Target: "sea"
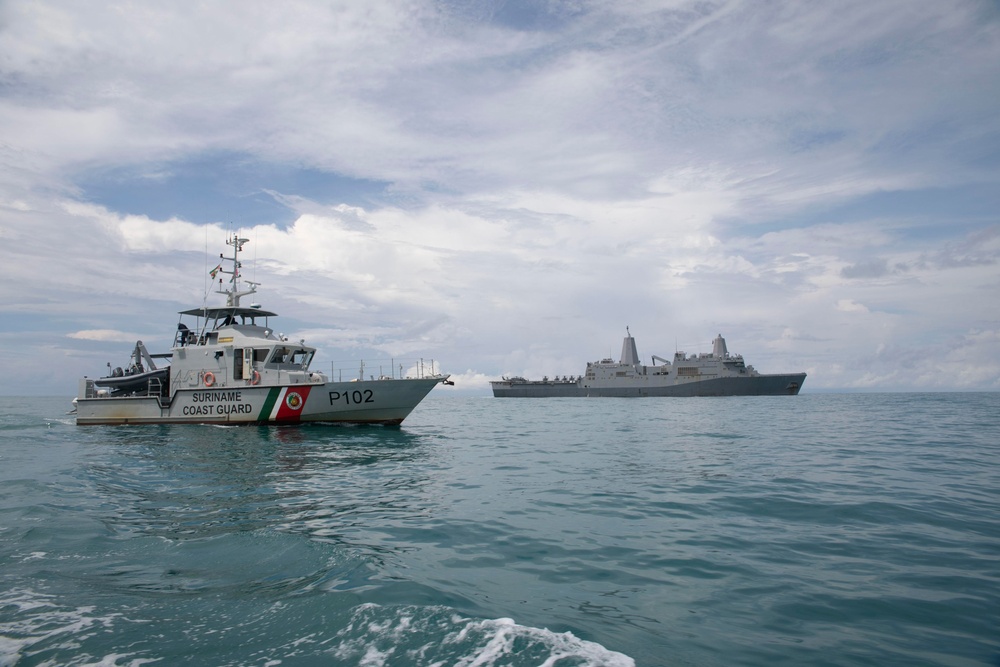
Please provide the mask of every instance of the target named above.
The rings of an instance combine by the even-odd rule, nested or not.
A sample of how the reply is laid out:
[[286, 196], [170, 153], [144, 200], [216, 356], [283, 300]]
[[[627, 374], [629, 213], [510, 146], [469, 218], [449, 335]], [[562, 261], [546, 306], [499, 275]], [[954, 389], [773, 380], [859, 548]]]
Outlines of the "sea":
[[0, 398], [0, 666], [121, 666], [153, 665], [559, 667], [847, 665], [1000, 666], [1000, 393], [805, 393], [795, 397], [591, 399], [494, 399], [439, 387], [399, 426], [75, 426], [68, 398]]

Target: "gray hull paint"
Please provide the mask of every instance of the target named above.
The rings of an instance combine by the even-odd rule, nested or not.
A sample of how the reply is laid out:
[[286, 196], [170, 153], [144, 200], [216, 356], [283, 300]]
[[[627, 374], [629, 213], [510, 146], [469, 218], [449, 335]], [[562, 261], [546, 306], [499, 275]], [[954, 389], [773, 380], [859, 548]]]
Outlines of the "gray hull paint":
[[523, 383], [493, 382], [494, 397], [536, 398], [557, 397], [685, 397], [708, 396], [752, 396], [797, 395], [804, 381], [805, 373], [799, 374], [779, 374], [740, 378], [723, 378], [688, 381], [666, 386], [585, 387], [582, 382], [572, 383], [532, 382]]

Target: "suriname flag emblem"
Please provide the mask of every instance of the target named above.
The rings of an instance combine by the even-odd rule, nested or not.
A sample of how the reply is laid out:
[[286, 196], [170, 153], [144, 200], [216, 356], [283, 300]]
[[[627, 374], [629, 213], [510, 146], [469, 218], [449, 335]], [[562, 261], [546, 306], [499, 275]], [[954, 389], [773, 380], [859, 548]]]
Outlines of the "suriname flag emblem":
[[303, 411], [308, 400], [311, 388], [308, 384], [294, 389], [287, 387], [277, 387], [271, 388], [258, 417], [261, 422], [296, 422], [300, 420]]

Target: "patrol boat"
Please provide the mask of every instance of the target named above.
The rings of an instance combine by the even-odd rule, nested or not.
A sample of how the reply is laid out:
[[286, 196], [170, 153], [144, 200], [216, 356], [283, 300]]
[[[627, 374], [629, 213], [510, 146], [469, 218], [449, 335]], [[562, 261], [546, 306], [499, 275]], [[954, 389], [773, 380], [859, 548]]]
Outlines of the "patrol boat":
[[259, 283], [241, 280], [240, 253], [248, 239], [233, 235], [225, 242], [232, 247], [232, 258], [220, 257], [219, 265], [211, 272], [213, 280], [218, 273], [231, 274], [230, 286], [224, 290], [221, 277], [217, 293], [226, 295], [226, 306], [197, 308], [179, 312], [181, 316], [170, 353], [150, 354], [141, 340], [137, 341], [126, 369], [116, 368], [103, 378], [82, 378], [74, 401], [77, 425], [178, 423], [195, 424], [290, 424], [306, 422], [336, 422], [398, 425], [437, 384], [452, 384], [448, 375], [418, 372], [418, 377], [381, 377], [369, 380], [333, 381], [326, 375], [309, 369], [316, 349], [275, 333], [269, 320], [277, 315], [256, 305], [242, 306], [241, 298], [254, 294]]
[[806, 377], [806, 373], [778, 374], [762, 374], [746, 363], [741, 355], [730, 355], [724, 338], [719, 334], [713, 342], [713, 352], [688, 355], [681, 351], [675, 353], [673, 363], [653, 354], [653, 365], [647, 366], [640, 363], [635, 342], [627, 327], [620, 359], [616, 362], [609, 358], [587, 363], [585, 374], [577, 377], [544, 378], [540, 381], [530, 381], [518, 376], [491, 382], [494, 397], [513, 397], [532, 398], [555, 397], [745, 396], [798, 394]]

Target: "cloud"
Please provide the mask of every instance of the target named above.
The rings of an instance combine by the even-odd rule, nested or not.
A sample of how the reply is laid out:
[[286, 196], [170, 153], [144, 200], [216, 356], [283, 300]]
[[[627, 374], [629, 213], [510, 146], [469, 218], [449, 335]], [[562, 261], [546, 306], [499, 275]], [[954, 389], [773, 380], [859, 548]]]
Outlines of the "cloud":
[[889, 271], [886, 260], [881, 258], [873, 258], [841, 269], [841, 275], [846, 278], [877, 278], [886, 275]]
[[[508, 371], [528, 376], [580, 373], [586, 361], [605, 356], [628, 324], [646, 350], [669, 353], [676, 341], [704, 350], [719, 330], [761, 370], [809, 370], [812, 386], [905, 386], [906, 361], [918, 354], [953, 359], [958, 369], [927, 377], [924, 386], [994, 386], [959, 349], [992, 352], [979, 333], [997, 330], [1000, 242], [997, 147], [1000, 143], [1000, 44], [997, 12], [964, 0], [917, 6], [907, 2], [770, 5], [740, 1], [649, 3], [350, 2], [205, 4], [179, 10], [167, 5], [99, 5], [48, 0], [4, 5], [0, 42], [0, 122], [6, 130], [0, 149], [0, 309], [11, 330], [68, 353], [82, 366], [128, 331], [154, 332], [117, 341], [169, 346], [174, 312], [216, 297], [205, 275], [227, 232], [246, 235], [262, 302], [281, 313], [281, 331], [316, 342], [326, 359], [426, 357], [465, 371], [471, 385]], [[876, 373], [864, 365], [880, 343], [884, 348]]]
[[79, 340], [97, 341], [106, 342], [126, 342], [133, 343], [141, 337], [137, 335], [110, 329], [99, 329], [97, 330], [83, 330], [74, 332], [67, 334], [68, 338]]
[[868, 313], [871, 311], [862, 304], [861, 304], [849, 299], [842, 299], [837, 301], [837, 309], [844, 312], [851, 312]]

